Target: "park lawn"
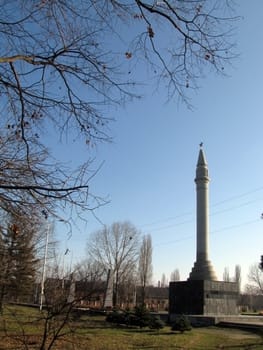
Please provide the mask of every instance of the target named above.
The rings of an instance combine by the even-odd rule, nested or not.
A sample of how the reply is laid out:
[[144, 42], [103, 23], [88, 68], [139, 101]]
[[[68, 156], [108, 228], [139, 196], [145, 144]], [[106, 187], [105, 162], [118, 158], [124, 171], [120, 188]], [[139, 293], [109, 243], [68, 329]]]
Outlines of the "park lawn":
[[[196, 328], [189, 332], [181, 333], [171, 332], [170, 327], [166, 327], [159, 331], [154, 331], [147, 329], [141, 329], [107, 328], [90, 330], [88, 340], [83, 337], [83, 343], [84, 347], [78, 349], [84, 349], [87, 344], [89, 349], [100, 350], [105, 350], [146, 349], [160, 349], [195, 350], [210, 350], [214, 349], [241, 350], [258, 350], [263, 349], [263, 339], [259, 336], [251, 333], [243, 332], [238, 330], [222, 329], [216, 327], [202, 328]], [[84, 335], [82, 329], [80, 335]]]
[[[172, 332], [168, 326], [159, 331], [144, 329], [119, 327], [113, 326], [106, 322], [104, 316], [82, 316], [77, 319], [73, 319], [63, 330], [63, 335], [55, 344], [51, 349], [62, 350], [115, 350], [138, 349], [156, 350], [160, 349], [193, 350], [210, 350], [214, 349], [239, 350], [263, 350], [263, 338], [258, 335], [238, 330], [217, 328], [218, 327], [199, 328], [195, 328], [189, 332], [182, 333]], [[8, 307], [0, 318], [0, 350], [39, 349], [43, 332], [43, 315], [36, 309], [21, 307]], [[27, 347], [24, 346], [26, 341]]]

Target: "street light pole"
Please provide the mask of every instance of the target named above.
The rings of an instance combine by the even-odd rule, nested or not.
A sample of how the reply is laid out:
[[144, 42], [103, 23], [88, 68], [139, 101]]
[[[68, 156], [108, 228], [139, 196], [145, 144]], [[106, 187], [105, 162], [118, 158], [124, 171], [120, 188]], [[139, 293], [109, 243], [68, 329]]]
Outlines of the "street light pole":
[[43, 307], [44, 291], [45, 277], [46, 273], [46, 269], [47, 255], [48, 249], [49, 235], [50, 225], [48, 222], [47, 227], [46, 234], [45, 249], [43, 265], [42, 275], [41, 286], [40, 304], [40, 310], [41, 312]]
[[64, 289], [64, 275], [65, 265], [64, 267], [65, 263], [65, 256], [71, 251], [67, 248], [63, 256], [63, 260], [62, 271], [62, 289]]

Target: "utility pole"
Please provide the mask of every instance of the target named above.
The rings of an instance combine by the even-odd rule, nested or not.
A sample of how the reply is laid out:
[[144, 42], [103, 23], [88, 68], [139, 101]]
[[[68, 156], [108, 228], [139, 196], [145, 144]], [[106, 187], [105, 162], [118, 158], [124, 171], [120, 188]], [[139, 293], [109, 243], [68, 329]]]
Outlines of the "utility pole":
[[46, 267], [47, 257], [48, 249], [49, 237], [50, 225], [48, 222], [47, 227], [46, 233], [45, 248], [43, 264], [42, 274], [41, 287], [40, 304], [40, 310], [41, 312], [43, 307], [44, 293], [45, 278], [46, 274]]

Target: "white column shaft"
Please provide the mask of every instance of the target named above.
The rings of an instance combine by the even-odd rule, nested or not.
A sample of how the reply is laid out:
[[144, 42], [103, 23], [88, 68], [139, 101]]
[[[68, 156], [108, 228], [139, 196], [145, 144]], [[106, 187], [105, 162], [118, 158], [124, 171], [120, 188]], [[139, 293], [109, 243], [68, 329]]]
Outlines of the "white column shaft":
[[197, 216], [196, 214], [197, 222], [197, 260], [201, 259], [208, 260], [209, 250], [209, 198], [208, 181], [202, 182], [197, 181]]

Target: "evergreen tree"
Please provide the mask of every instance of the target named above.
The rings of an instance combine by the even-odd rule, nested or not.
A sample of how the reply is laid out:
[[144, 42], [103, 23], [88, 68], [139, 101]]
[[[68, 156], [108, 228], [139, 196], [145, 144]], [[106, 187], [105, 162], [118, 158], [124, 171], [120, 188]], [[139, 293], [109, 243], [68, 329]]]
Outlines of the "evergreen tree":
[[35, 237], [36, 233], [35, 231], [36, 227], [30, 223], [26, 223], [24, 219], [19, 222], [18, 218], [12, 217], [8, 222], [6, 228], [1, 230], [0, 245], [1, 262], [2, 262], [0, 270], [0, 303], [2, 307], [5, 296], [10, 300], [16, 301], [23, 300], [32, 292], [37, 262], [35, 248]]

